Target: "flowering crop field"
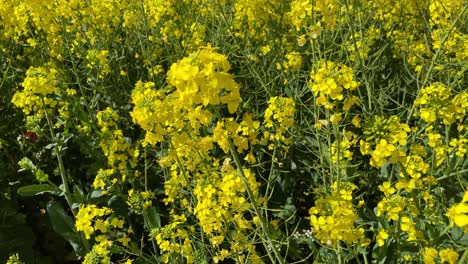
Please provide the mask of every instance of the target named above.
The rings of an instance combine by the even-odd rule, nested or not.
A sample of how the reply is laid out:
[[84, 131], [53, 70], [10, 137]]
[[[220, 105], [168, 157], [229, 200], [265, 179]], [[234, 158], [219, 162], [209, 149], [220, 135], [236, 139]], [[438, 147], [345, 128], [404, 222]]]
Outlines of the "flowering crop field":
[[356, 263], [360, 264], [377, 263], [468, 263], [468, 0], [27, 0], [0, 0], [0, 263]]

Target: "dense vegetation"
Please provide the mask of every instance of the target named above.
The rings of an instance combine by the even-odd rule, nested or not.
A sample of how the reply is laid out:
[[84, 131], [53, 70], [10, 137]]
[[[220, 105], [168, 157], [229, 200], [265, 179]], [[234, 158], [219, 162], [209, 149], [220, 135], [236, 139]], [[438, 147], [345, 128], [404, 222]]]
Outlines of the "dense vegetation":
[[468, 1], [462, 0], [37, 0], [0, 0], [0, 263], [292, 263], [466, 263], [468, 259], [468, 74]]

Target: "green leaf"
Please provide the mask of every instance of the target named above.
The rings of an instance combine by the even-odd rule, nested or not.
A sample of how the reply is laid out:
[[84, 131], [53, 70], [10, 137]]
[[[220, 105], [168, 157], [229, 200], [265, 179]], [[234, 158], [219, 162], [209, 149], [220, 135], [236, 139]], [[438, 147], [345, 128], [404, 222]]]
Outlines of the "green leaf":
[[21, 187], [16, 191], [19, 195], [27, 197], [28, 196], [33, 196], [39, 194], [48, 193], [59, 194], [61, 191], [57, 188], [48, 184], [36, 184], [32, 185], [29, 185]]
[[78, 255], [82, 256], [86, 255], [87, 251], [87, 241], [85, 240], [77, 233], [74, 220], [67, 214], [60, 204], [54, 201], [49, 201], [47, 205], [47, 211], [51, 221], [54, 231], [61, 235], [66, 241], [68, 241]]
[[90, 199], [95, 199], [99, 198], [103, 196], [103, 194], [101, 190], [93, 190], [90, 195]]
[[154, 207], [151, 207], [144, 209], [143, 212], [144, 219], [147, 225], [150, 229], [159, 228], [161, 228], [161, 222], [160, 217], [155, 208]]

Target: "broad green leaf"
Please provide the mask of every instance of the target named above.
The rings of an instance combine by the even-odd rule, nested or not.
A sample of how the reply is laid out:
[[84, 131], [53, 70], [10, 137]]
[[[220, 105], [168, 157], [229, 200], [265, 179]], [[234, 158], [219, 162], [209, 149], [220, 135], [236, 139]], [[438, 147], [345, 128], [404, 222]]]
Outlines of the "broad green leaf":
[[55, 187], [48, 184], [35, 184], [33, 185], [29, 185], [21, 187], [17, 190], [17, 193], [22, 196], [33, 196], [38, 194], [47, 193], [59, 194], [61, 191]]
[[70, 215], [69, 216], [59, 203], [54, 201], [49, 201], [47, 205], [47, 211], [51, 221], [54, 230], [59, 234], [66, 240], [67, 240], [74, 249], [77, 255], [84, 256], [87, 252], [87, 241], [83, 239], [77, 232], [75, 226], [75, 222]]
[[154, 207], [150, 207], [143, 210], [143, 215], [146, 223], [150, 229], [157, 228], [161, 228], [161, 222], [160, 217], [155, 208]]

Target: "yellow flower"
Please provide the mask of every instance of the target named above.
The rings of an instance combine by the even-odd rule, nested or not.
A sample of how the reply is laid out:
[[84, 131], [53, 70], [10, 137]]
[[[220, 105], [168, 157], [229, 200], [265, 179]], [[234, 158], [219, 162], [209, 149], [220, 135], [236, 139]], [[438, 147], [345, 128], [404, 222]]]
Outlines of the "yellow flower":
[[438, 253], [438, 252], [436, 249], [432, 248], [424, 248], [423, 255], [424, 264], [436, 264], [436, 260]]
[[330, 122], [333, 124], [339, 124], [339, 123], [342, 119], [341, 113], [334, 113], [336, 114], [332, 114], [330, 118]]
[[428, 133], [427, 136], [429, 140], [428, 145], [433, 148], [437, 146], [443, 145], [442, 144], [442, 139], [441, 141], [442, 136], [440, 134], [436, 133]]
[[305, 34], [302, 35], [297, 38], [298, 47], [299, 46], [301, 47], [305, 45], [307, 41], [306, 36]]
[[[93, 226], [93, 222], [95, 218], [98, 218], [97, 220], [103, 220], [99, 218], [110, 214], [113, 211], [107, 207], [99, 208], [95, 205], [86, 205], [81, 207], [76, 216], [76, 222], [75, 224], [77, 231], [83, 231], [83, 232], [88, 240], [94, 232], [95, 228]], [[106, 224], [101, 221], [96, 221], [97, 225], [96, 229], [105, 229], [107, 227]]]
[[422, 89], [418, 98], [414, 102], [414, 106], [419, 107], [420, 109], [420, 115], [421, 119], [428, 123], [433, 123], [438, 119], [436, 118], [441, 118], [444, 124], [450, 124], [454, 122], [456, 117], [455, 116], [456, 111], [455, 106], [451, 101], [451, 92], [450, 88], [445, 85], [441, 83], [435, 82], [429, 86]]
[[23, 80], [22, 85], [24, 87], [23, 91], [19, 91], [15, 93], [11, 101], [16, 107], [21, 108], [26, 115], [35, 115], [39, 117], [43, 117], [45, 111], [56, 110], [61, 103], [55, 98], [59, 93], [56, 76], [58, 71], [53, 68], [37, 67], [39, 68], [31, 67], [26, 72], [26, 78]]
[[441, 260], [441, 263], [445, 263], [447, 262], [450, 264], [455, 264], [458, 258], [458, 253], [454, 251], [454, 250], [450, 248], [447, 248], [439, 251], [439, 255]]
[[[281, 142], [286, 145], [289, 145], [290, 137], [286, 136], [287, 131], [294, 125], [295, 106], [295, 102], [292, 98], [284, 97], [271, 97], [268, 103], [268, 107], [265, 111], [264, 118], [264, 126], [271, 130], [265, 133], [266, 140]], [[268, 134], [268, 138], [266, 137]]]
[[128, 246], [128, 243], [132, 240], [125, 234], [124, 233], [122, 237], [117, 240], [122, 243], [123, 246]]
[[74, 89], [67, 89], [66, 92], [67, 95], [72, 96], [76, 95], [77, 91]]
[[369, 165], [379, 168], [385, 165], [386, 162], [388, 157], [392, 156], [392, 154], [396, 149], [396, 148], [393, 144], [389, 144], [386, 139], [381, 139], [379, 143], [377, 145], [375, 149], [372, 153], [372, 157]]
[[365, 244], [369, 241], [365, 238], [363, 229], [355, 227], [355, 222], [358, 218], [352, 202], [352, 198], [351, 191], [357, 188], [355, 185], [345, 182], [341, 182], [339, 187], [337, 183], [332, 186], [334, 190], [331, 194], [316, 200], [315, 206], [309, 209], [310, 219], [311, 224], [314, 229], [314, 236], [323, 243], [327, 243], [335, 245], [340, 241], [351, 243]]
[[351, 122], [355, 127], [360, 128], [361, 126], [361, 119], [359, 115], [355, 115], [357, 116], [354, 116]]
[[[339, 101], [343, 100], [344, 96], [343, 92], [348, 90], [351, 91], [356, 89], [360, 84], [356, 81], [355, 81], [352, 69], [343, 64], [332, 62], [330, 61], [320, 60], [318, 69], [311, 70], [309, 85], [317, 99], [316, 100], [317, 104], [322, 104], [331, 98], [333, 104]], [[347, 112], [353, 103], [354, 105], [354, 97], [346, 97], [349, 98], [344, 108]]]
[[392, 187], [390, 182], [386, 181], [388, 182], [385, 182], [381, 185], [378, 186], [379, 190], [383, 192], [387, 197], [391, 195], [396, 191], [394, 187]]
[[300, 68], [302, 64], [302, 57], [300, 53], [298, 52], [291, 52], [287, 54], [286, 53], [285, 59], [286, 57], [286, 61], [283, 62], [283, 68], [286, 72], [291, 71], [298, 71]]
[[458, 204], [454, 204], [451, 208], [448, 209], [446, 214], [449, 218], [451, 221], [452, 226], [454, 224], [461, 227], [467, 227], [468, 225], [468, 191], [465, 191], [462, 201]]
[[100, 219], [97, 219], [94, 225], [95, 229], [95, 230], [99, 230], [103, 233], [107, 232], [107, 228], [109, 224], [107, 221], [104, 221]]
[[390, 236], [389, 235], [384, 229], [380, 229], [380, 230], [376, 238], [377, 244], [378, 242], [379, 247], [382, 247], [385, 243], [386, 239]]
[[116, 218], [114, 218], [112, 219], [110, 224], [115, 227], [119, 228], [123, 228], [124, 221], [120, 219]]

